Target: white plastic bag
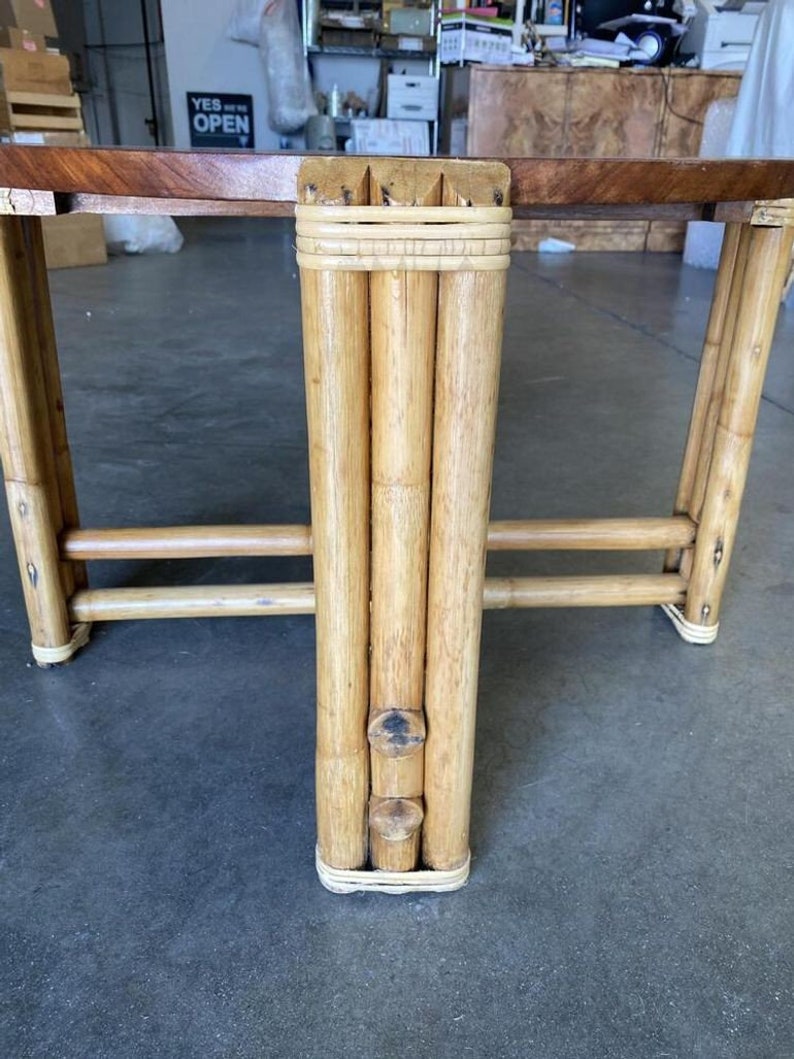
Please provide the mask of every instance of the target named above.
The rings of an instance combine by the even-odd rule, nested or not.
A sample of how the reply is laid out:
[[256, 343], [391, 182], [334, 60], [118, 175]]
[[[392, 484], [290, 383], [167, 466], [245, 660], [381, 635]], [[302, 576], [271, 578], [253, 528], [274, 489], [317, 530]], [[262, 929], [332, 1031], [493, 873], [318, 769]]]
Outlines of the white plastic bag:
[[264, 63], [268, 100], [268, 123], [274, 131], [284, 134], [302, 129], [309, 117], [317, 114], [306, 61], [304, 55], [296, 0], [239, 0], [228, 25], [227, 34], [231, 39], [258, 46]]
[[227, 28], [227, 36], [233, 40], [258, 46], [260, 34], [260, 24], [267, 0], [239, 0]]
[[182, 247], [185, 239], [171, 217], [165, 216], [130, 215], [104, 215], [105, 238], [110, 252], [134, 254], [147, 253], [177, 253]]
[[[714, 269], [718, 267], [725, 226], [722, 222], [700, 221], [692, 221], [688, 223], [683, 257], [684, 263], [699, 268]], [[699, 153], [700, 157], [709, 158], [720, 158], [725, 156], [725, 150], [734, 116], [736, 99], [715, 99], [708, 107], [706, 111]]]
[[265, 67], [269, 106], [268, 123], [278, 133], [289, 133], [302, 129], [309, 117], [317, 113], [311, 88], [307, 64], [304, 56], [296, 0], [267, 0], [261, 20], [259, 46]]

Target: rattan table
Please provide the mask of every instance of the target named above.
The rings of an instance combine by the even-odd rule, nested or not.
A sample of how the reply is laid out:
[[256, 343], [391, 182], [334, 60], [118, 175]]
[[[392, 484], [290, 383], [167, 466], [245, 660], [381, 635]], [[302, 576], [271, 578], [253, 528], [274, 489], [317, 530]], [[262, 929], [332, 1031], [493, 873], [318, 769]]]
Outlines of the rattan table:
[[[34, 657], [41, 666], [67, 662], [86, 641], [92, 621], [232, 615], [316, 614], [317, 628], [317, 868], [331, 890], [450, 890], [464, 884], [469, 871], [469, 821], [482, 609], [506, 607], [662, 605], [683, 638], [705, 645], [717, 632], [764, 376], [794, 235], [794, 161], [528, 159], [488, 160], [405, 159], [0, 146], [0, 450]], [[301, 277], [312, 526], [80, 527], [68, 442], [39, 217], [73, 212], [269, 216], [297, 216], [296, 246]], [[674, 511], [662, 517], [488, 522], [506, 269], [509, 263], [511, 217], [722, 219], [727, 225]], [[85, 563], [98, 560], [311, 554], [312, 584], [90, 589]], [[659, 550], [667, 554], [657, 575], [485, 578], [487, 550]]]

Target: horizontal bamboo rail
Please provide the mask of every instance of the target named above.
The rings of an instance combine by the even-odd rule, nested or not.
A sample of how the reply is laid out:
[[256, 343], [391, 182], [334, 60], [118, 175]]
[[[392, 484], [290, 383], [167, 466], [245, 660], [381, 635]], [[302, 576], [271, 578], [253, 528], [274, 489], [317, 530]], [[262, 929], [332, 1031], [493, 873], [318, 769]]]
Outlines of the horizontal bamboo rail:
[[60, 538], [61, 556], [66, 559], [96, 560], [209, 558], [218, 557], [296, 556], [313, 554], [311, 527], [302, 525], [214, 525], [206, 526], [111, 528], [91, 528], [67, 531]]
[[696, 530], [694, 522], [686, 516], [656, 518], [619, 518], [552, 520], [502, 521], [491, 522], [488, 533], [488, 551], [515, 550], [660, 550], [688, 548], [694, 545]]
[[[56, 213], [123, 214], [208, 216], [294, 217], [294, 205], [285, 201], [227, 200], [142, 197], [75, 193], [59, 194], [57, 206], [53, 194], [48, 192], [10, 189], [19, 213], [25, 212], [40, 215], [52, 215]], [[754, 206], [753, 200], [744, 202], [688, 203], [613, 205], [608, 207], [597, 205], [574, 205], [550, 206], [538, 205], [514, 206], [514, 216], [521, 219], [586, 220], [593, 219], [683, 221], [703, 220], [729, 222], [741, 222], [750, 220]]]
[[[312, 554], [312, 527], [304, 525], [209, 525], [203, 526], [107, 528], [90, 528], [66, 531], [60, 538], [61, 557], [70, 560], [188, 559], [193, 558], [303, 556]], [[694, 545], [696, 526], [686, 515], [666, 518], [646, 518], [495, 521], [490, 524], [488, 534], [488, 551], [515, 550], [659, 550], [688, 548]]]
[[686, 594], [686, 581], [676, 574], [648, 575], [635, 575], [560, 576], [516, 578], [486, 578], [483, 602], [484, 609], [551, 607], [622, 606], [667, 604], [683, 604]]
[[[314, 586], [309, 583], [290, 584], [99, 589], [77, 592], [69, 602], [71, 619], [78, 622], [191, 617], [215, 617], [312, 614], [315, 608]], [[612, 606], [682, 604], [685, 598], [687, 581], [675, 574], [649, 575], [610, 575], [490, 578], [485, 581], [483, 609], [583, 606]]]
[[69, 602], [69, 614], [73, 621], [82, 622], [146, 619], [217, 617], [240, 617], [277, 615], [313, 614], [315, 607], [314, 586], [307, 583], [290, 584], [267, 584], [236, 586], [198, 586], [102, 589], [78, 591]]

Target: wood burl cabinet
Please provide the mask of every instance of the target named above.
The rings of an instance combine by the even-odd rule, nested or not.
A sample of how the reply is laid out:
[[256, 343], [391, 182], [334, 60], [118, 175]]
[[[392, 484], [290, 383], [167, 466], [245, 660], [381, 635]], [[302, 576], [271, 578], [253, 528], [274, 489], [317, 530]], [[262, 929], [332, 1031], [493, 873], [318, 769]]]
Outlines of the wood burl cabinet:
[[[468, 121], [468, 155], [486, 157], [689, 157], [698, 156], [705, 113], [713, 100], [736, 97], [742, 77], [737, 73], [666, 68], [609, 70], [572, 68], [562, 69], [477, 66], [471, 69]], [[516, 249], [535, 249], [540, 239], [552, 235], [574, 242], [582, 250], [648, 250], [681, 251], [686, 227], [679, 222], [617, 221], [521, 221], [515, 221]]]

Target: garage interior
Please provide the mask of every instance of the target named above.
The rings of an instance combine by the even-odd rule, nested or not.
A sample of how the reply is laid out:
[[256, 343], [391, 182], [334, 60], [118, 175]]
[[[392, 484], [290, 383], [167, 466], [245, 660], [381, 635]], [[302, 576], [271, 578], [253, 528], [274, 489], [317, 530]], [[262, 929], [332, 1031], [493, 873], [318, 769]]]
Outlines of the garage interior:
[[[792, 853], [794, 553], [794, 321], [789, 297], [778, 318], [719, 634], [709, 647], [683, 643], [657, 606], [486, 611], [483, 618], [471, 831], [472, 873], [466, 887], [451, 894], [331, 894], [319, 885], [314, 864], [315, 627], [312, 616], [97, 623], [87, 645], [68, 666], [35, 666], [9, 520], [0, 516], [1, 882], [0, 982], [4, 1006], [0, 1053], [9, 1057], [257, 1056], [478, 1057], [787, 1057], [794, 1049]], [[49, 274], [81, 520], [87, 527], [311, 522], [299, 280], [291, 219], [179, 218], [178, 252], [106, 254], [89, 232], [58, 246], [68, 265]], [[687, 236], [682, 226], [517, 221], [508, 277], [491, 518], [668, 515], [672, 510], [715, 276], [704, 264], [712, 234]], [[235, 3], [219, 4], [200, 31], [224, 54], [241, 55], [237, 79], [210, 47], [190, 53], [179, 35], [191, 4], [118, 5], [86, 1], [78, 26], [72, 5], [53, 3], [88, 139], [101, 146], [191, 146], [186, 92], [252, 94], [256, 150], [305, 149], [305, 133], [272, 129], [259, 54], [223, 36]], [[577, 153], [574, 89], [567, 85], [560, 126], [509, 112], [503, 77], [543, 78], [543, 69], [495, 68], [461, 61], [441, 85], [438, 151], [462, 134], [453, 81], [466, 82], [469, 153], [494, 157], [531, 153], [527, 129], [551, 128], [561, 153]], [[91, 587], [311, 581], [310, 557], [176, 560], [91, 564]], [[663, 554], [539, 553], [488, 557], [489, 576], [661, 570]], [[639, 107], [670, 107], [669, 67], [607, 69], [634, 103], [613, 126], [624, 140]], [[687, 81], [700, 115], [739, 92], [741, 68], [710, 75], [708, 92]], [[660, 157], [677, 157], [693, 120], [666, 113], [649, 146]], [[317, 64], [341, 58], [305, 41]], [[553, 70], [559, 82], [604, 71]], [[681, 81], [704, 76], [696, 67], [675, 71]]]

